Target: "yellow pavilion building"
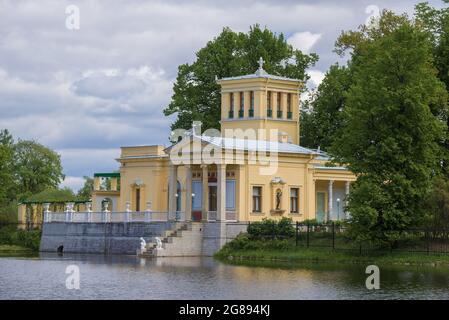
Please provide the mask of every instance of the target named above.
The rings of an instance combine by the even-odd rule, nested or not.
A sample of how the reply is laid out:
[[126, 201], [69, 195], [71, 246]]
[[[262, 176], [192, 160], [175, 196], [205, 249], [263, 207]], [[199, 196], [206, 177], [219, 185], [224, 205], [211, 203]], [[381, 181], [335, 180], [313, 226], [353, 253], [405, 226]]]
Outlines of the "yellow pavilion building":
[[208, 130], [202, 134], [198, 124], [194, 124], [192, 130], [175, 135], [178, 142], [167, 148], [160, 145], [122, 147], [120, 156], [117, 160], [120, 165], [117, 173], [99, 173], [94, 175], [95, 187], [92, 196], [92, 211], [107, 210], [111, 212], [151, 212], [153, 217], [191, 221], [256, 221], [266, 218], [278, 219], [286, 216], [296, 221], [314, 219], [321, 221], [346, 219], [345, 200], [352, 182], [357, 178], [343, 166], [328, 166], [329, 159], [323, 151], [300, 147], [300, 138], [299, 104], [302, 81], [268, 74], [263, 70], [263, 62], [259, 61], [259, 68], [254, 74], [218, 79], [217, 83], [221, 86], [221, 131]]

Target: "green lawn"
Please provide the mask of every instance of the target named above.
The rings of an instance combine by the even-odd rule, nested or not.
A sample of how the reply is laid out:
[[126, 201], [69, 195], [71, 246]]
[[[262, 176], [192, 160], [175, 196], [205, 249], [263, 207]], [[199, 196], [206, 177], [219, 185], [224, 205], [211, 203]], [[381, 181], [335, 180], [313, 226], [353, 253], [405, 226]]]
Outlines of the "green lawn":
[[3, 256], [33, 256], [37, 254], [35, 250], [28, 248], [16, 245], [10, 245], [0, 244], [0, 257]]
[[[316, 237], [311, 241], [311, 245], [308, 249], [301, 238], [297, 247], [294, 239], [276, 240], [258, 240], [249, 238], [247, 235], [240, 235], [221, 249], [214, 257], [222, 261], [235, 263], [251, 261], [275, 261], [293, 263], [307, 263], [311, 262], [330, 263], [341, 263], [352, 264], [359, 263], [363, 264], [370, 263], [380, 265], [392, 265], [396, 264], [411, 265], [445, 265], [449, 266], [449, 254], [427, 253], [421, 245], [417, 246], [415, 242], [411, 241], [407, 241], [407, 246], [401, 246], [401, 250], [395, 250], [391, 251], [387, 250], [381, 251], [365, 246], [360, 254], [359, 247], [340, 236], [335, 239], [337, 250], [332, 250], [332, 242], [329, 243], [328, 237]], [[415, 252], [421, 250], [425, 252]]]
[[396, 252], [379, 254], [381, 253], [364, 253], [360, 255], [354, 252], [340, 251], [334, 251], [330, 249], [312, 248], [300, 248], [297, 250], [269, 250], [265, 249], [261, 250], [243, 250], [245, 249], [235, 250], [225, 249], [218, 252], [215, 257], [222, 261], [232, 261], [237, 264], [239, 260], [244, 261], [252, 260], [267, 261], [292, 262], [302, 263], [305, 262], [330, 263], [344, 263], [351, 264], [360, 263], [362, 264], [371, 263], [379, 265], [392, 265], [396, 264], [411, 265], [427, 265], [431, 266], [440, 265], [445, 265], [449, 266], [449, 255], [444, 255], [420, 253]]

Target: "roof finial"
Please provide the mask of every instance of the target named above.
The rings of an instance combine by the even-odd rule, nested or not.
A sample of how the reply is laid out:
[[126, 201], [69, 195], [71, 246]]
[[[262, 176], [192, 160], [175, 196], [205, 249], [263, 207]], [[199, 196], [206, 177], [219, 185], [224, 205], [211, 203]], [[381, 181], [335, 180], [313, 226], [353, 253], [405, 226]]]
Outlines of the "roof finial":
[[264, 61], [262, 57], [260, 57], [258, 62], [259, 64], [259, 69], [263, 69], [263, 67]]

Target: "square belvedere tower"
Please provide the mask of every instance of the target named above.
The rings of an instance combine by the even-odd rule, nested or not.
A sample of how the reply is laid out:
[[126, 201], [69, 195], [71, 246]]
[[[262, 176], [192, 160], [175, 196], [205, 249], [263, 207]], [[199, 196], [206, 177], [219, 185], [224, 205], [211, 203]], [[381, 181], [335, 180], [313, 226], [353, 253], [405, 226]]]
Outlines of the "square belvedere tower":
[[[254, 74], [218, 79], [217, 83], [221, 85], [221, 131], [224, 136], [226, 129], [252, 129], [256, 130], [261, 129], [266, 130], [266, 140], [275, 140], [281, 142], [287, 142], [299, 145], [299, 106], [300, 90], [303, 85], [303, 81], [269, 74], [263, 69], [263, 61], [260, 57], [258, 70]], [[270, 137], [270, 129], [276, 129], [280, 132], [278, 137]]]

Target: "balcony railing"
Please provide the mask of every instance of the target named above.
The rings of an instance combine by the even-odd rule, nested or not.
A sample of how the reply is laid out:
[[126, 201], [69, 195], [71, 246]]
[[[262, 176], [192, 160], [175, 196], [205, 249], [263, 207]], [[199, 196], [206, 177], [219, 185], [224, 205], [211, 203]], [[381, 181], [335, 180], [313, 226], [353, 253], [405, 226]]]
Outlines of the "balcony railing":
[[44, 216], [45, 216], [44, 222], [48, 223], [57, 222], [84, 223], [112, 223], [135, 222], [151, 222], [174, 221], [185, 221], [185, 216], [184, 212], [179, 211], [175, 213], [171, 214], [167, 212], [150, 211], [128, 212], [105, 212], [45, 212]]
[[267, 109], [267, 117], [270, 117], [271, 119], [272, 115], [272, 109]]
[[249, 117], [254, 117], [254, 109], [249, 109]]
[[283, 111], [279, 110], [277, 112], [277, 118], [282, 118], [282, 112]]
[[239, 114], [239, 118], [243, 118], [244, 116], [244, 110], [241, 109], [240, 111], [239, 109], [239, 113], [237, 114]]
[[[146, 211], [110, 212], [106, 211], [100, 212], [79, 212], [73, 211], [71, 212], [67, 211], [65, 212], [44, 212], [44, 222], [47, 223], [63, 222], [70, 223], [114, 223], [147, 222], [183, 221], [185, 221], [185, 212], [179, 211], [173, 213], [154, 211]], [[226, 211], [226, 221], [237, 221], [237, 215], [235, 211]], [[217, 211], [207, 211], [207, 221], [216, 221], [218, 217]]]
[[230, 119], [234, 118], [234, 112], [235, 111], [231, 110], [229, 112], [229, 117]]
[[287, 119], [292, 119], [292, 112], [287, 112]]

